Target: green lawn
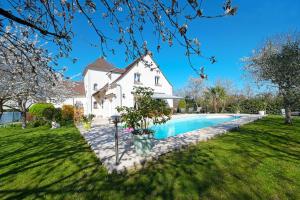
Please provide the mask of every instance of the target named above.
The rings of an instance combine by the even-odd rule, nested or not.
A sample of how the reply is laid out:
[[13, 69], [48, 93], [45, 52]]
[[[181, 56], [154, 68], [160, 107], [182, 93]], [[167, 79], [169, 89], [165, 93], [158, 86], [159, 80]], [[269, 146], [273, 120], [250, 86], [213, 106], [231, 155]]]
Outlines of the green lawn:
[[22, 130], [17, 128], [0, 128], [0, 199], [120, 199], [252, 199], [300, 199], [300, 119], [295, 120], [294, 126], [284, 126], [280, 117], [269, 117], [245, 126], [238, 130], [178, 152], [174, 152], [164, 156], [138, 172], [119, 175], [115, 174], [109, 175], [105, 169], [98, 161], [76, 129], [72, 127], [55, 130], [49, 130], [45, 128], [38, 128]]

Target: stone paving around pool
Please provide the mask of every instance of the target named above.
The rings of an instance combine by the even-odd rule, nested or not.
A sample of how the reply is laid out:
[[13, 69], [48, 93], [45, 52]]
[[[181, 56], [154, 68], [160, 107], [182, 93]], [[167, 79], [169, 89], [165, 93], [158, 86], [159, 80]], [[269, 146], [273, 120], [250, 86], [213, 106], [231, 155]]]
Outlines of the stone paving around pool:
[[[160, 156], [171, 151], [185, 147], [191, 144], [195, 144], [202, 141], [206, 141], [218, 135], [225, 133], [230, 130], [238, 127], [242, 125], [256, 120], [262, 117], [261, 115], [252, 115], [240, 114], [240, 118], [211, 127], [204, 128], [167, 138], [163, 140], [156, 140], [151, 154], [146, 157], [136, 155], [131, 136], [132, 135], [128, 133], [123, 129], [119, 129], [119, 164], [115, 166], [115, 142], [114, 137], [115, 129], [114, 125], [105, 121], [105, 122], [94, 124], [91, 130], [85, 131], [82, 127], [78, 127], [81, 133], [84, 137], [102, 163], [108, 170], [110, 172], [114, 171], [119, 172], [135, 169], [139, 169], [146, 161], [158, 158]], [[200, 115], [204, 116], [206, 114], [184, 114], [180, 115], [175, 115], [173, 118], [189, 117], [195, 115]], [[208, 116], [227, 116], [229, 115], [212, 114], [208, 114]]]

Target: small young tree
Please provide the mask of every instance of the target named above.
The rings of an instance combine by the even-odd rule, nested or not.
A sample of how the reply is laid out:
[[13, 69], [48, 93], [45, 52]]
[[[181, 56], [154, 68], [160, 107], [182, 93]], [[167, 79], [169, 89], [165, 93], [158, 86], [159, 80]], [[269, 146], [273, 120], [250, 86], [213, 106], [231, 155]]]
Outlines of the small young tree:
[[128, 128], [133, 128], [133, 134], [148, 134], [153, 132], [149, 129], [150, 119], [153, 124], [160, 124], [164, 123], [170, 119], [171, 109], [166, 106], [166, 102], [162, 100], [158, 99], [153, 99], [152, 97], [153, 93], [153, 89], [146, 87], [135, 87], [132, 93], [135, 98], [135, 105], [133, 108], [124, 106], [116, 108], [120, 112], [122, 119], [125, 123]]
[[186, 87], [186, 96], [188, 96], [193, 99], [196, 104], [197, 107], [199, 107], [198, 105], [199, 99], [203, 96], [204, 90], [204, 80], [201, 78], [200, 77], [196, 78], [190, 77], [188, 81], [188, 83]]
[[245, 59], [246, 63], [245, 69], [259, 82], [268, 85], [276, 86], [283, 97], [283, 99], [285, 110], [285, 123], [292, 124], [291, 109], [295, 103], [300, 97], [300, 38], [298, 33], [294, 34], [282, 35], [278, 38], [268, 39], [265, 44], [258, 50], [254, 51], [253, 55]]

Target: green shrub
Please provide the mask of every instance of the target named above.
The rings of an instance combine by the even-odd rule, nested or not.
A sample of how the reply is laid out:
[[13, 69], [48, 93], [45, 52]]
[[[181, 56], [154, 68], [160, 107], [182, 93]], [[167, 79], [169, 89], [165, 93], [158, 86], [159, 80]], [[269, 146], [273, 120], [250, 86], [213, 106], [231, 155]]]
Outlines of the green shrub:
[[182, 107], [182, 109], [186, 108], [186, 101], [183, 99], [181, 99], [178, 104], [178, 106], [181, 110]]
[[272, 114], [276, 115], [277, 114], [281, 114], [281, 110], [283, 107], [283, 101], [282, 97], [278, 96], [268, 96], [264, 95], [266, 96], [255, 97], [248, 99], [243, 99], [238, 101], [234, 101], [227, 105], [226, 110], [226, 111], [230, 113], [234, 113], [237, 111], [239, 111], [243, 113], [256, 114], [261, 110], [265, 110], [268, 114]]
[[56, 108], [54, 112], [53, 117], [56, 122], [60, 122], [62, 119], [62, 109], [60, 108]]
[[281, 114], [281, 110], [284, 106], [283, 105], [283, 101], [282, 97], [276, 97], [271, 100], [270, 99], [267, 103], [267, 107], [266, 110], [268, 114], [275, 114], [273, 115]]
[[36, 127], [45, 126], [49, 126], [49, 127], [51, 126], [51, 122], [41, 119], [37, 119], [28, 123], [28, 127], [34, 128]]
[[237, 102], [236, 104], [232, 104], [227, 106], [225, 110], [227, 112], [232, 113], [236, 113], [241, 112], [241, 108], [239, 104]]
[[117, 107], [117, 111], [121, 114], [121, 120], [127, 128], [133, 129], [131, 132], [134, 134], [150, 134], [154, 131], [149, 131], [150, 119], [153, 125], [166, 123], [170, 118], [171, 113], [171, 109], [167, 107], [166, 102], [161, 100], [152, 98], [153, 93], [153, 89], [148, 87], [135, 87], [132, 93], [133, 93], [136, 99], [136, 105], [138, 106], [132, 107], [127, 107], [125, 106]]
[[240, 106], [242, 114], [243, 113], [256, 114], [260, 111], [262, 110], [266, 110], [267, 104], [263, 99], [259, 98], [253, 98], [251, 99], [247, 99], [241, 102]]
[[67, 121], [68, 122], [73, 121], [74, 115], [74, 106], [70, 105], [63, 105], [62, 108], [61, 112], [62, 118], [63, 121]]
[[53, 116], [55, 111], [55, 108], [46, 108], [44, 109], [42, 114], [45, 120], [52, 121], [53, 120]]
[[49, 113], [54, 111], [55, 109], [54, 105], [50, 103], [35, 103], [37, 104], [33, 104], [29, 109], [29, 113], [33, 116], [37, 118], [37, 119], [44, 118], [48, 120], [49, 118]]

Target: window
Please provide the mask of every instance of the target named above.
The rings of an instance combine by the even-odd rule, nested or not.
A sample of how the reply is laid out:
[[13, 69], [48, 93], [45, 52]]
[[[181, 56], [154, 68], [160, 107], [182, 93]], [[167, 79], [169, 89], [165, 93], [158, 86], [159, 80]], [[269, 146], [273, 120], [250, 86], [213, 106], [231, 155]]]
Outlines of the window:
[[142, 74], [138, 73], [134, 73], [134, 83], [140, 83], [140, 75]]
[[94, 101], [93, 104], [93, 108], [96, 109], [98, 108], [98, 105], [96, 101]]
[[160, 77], [159, 76], [155, 76], [155, 85], [160, 85], [159, 81]]
[[93, 87], [94, 90], [97, 90], [98, 86], [98, 84], [96, 82]]

